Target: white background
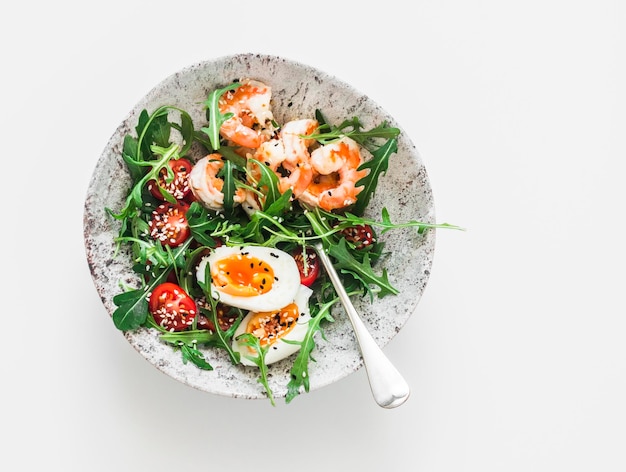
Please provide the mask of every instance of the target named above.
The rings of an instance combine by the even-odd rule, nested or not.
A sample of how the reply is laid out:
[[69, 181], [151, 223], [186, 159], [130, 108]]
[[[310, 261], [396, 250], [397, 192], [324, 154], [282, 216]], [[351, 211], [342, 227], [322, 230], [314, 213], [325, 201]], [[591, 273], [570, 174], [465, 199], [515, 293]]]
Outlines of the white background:
[[[502, 471], [626, 471], [626, 335], [624, 230], [626, 125], [626, 3], [606, 0], [310, 2], [69, 1], [25, 2], [2, 7], [0, 36], [4, 214], [2, 225], [3, 258], [1, 456], [7, 470], [138, 471], [219, 470]], [[92, 284], [84, 252], [82, 219], [84, 199], [94, 166], [114, 129], [143, 95], [173, 72], [200, 61], [243, 51], [279, 55], [322, 69], [365, 93], [395, 117], [417, 147], [427, 167], [435, 198], [437, 220], [466, 227], [466, 232], [438, 231], [432, 275], [415, 314], [384, 350], [411, 384], [412, 396], [398, 409], [384, 410], [373, 402], [364, 371], [275, 408], [265, 401], [237, 400], [196, 391], [165, 376], [138, 355], [111, 323]]]

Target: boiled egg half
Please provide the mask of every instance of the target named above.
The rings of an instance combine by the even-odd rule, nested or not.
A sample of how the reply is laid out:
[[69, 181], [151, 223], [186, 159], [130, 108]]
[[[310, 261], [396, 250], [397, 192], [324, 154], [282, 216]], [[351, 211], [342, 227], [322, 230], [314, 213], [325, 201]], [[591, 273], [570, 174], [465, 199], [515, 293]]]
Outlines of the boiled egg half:
[[202, 259], [197, 268], [197, 277], [199, 281], [205, 281], [207, 266], [210, 270], [211, 280], [211, 295], [226, 305], [257, 312], [268, 312], [281, 309], [294, 301], [300, 285], [300, 277], [297, 265], [293, 257], [286, 252], [273, 248], [258, 246], [240, 246], [234, 247], [220, 246]]
[[255, 349], [242, 342], [238, 337], [245, 333], [249, 333], [259, 338], [261, 346], [270, 346], [265, 356], [265, 364], [268, 365], [283, 359], [295, 353], [301, 348], [301, 344], [293, 344], [284, 341], [302, 341], [306, 335], [310, 319], [309, 300], [313, 290], [301, 284], [293, 301], [280, 309], [267, 312], [251, 311], [244, 317], [233, 337], [232, 349], [241, 354], [241, 364], [249, 366], [257, 365], [248, 357], [257, 357], [258, 355]]

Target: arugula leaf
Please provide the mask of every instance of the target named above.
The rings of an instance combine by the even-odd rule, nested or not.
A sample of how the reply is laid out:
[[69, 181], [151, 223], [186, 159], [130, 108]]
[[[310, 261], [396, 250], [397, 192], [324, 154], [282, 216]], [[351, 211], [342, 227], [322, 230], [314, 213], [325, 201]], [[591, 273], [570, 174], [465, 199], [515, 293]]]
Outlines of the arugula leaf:
[[[259, 244], [266, 245], [271, 241], [265, 239], [263, 230], [267, 230], [276, 236], [270, 240], [274, 243], [283, 239], [299, 239], [298, 235], [291, 231], [282, 224], [283, 219], [281, 215], [290, 208], [291, 194], [290, 188], [281, 197], [268, 207], [266, 211], [260, 210], [255, 211], [250, 217], [250, 221], [243, 231], [242, 236], [244, 241], [253, 241]], [[271, 226], [278, 228], [278, 232], [272, 231], [268, 228]]]
[[[181, 110], [180, 111], [182, 127], [180, 129], [183, 141], [183, 145], [180, 151], [180, 155], [186, 155], [190, 150], [192, 145], [193, 145], [195, 133], [193, 121], [189, 114]], [[167, 147], [166, 145], [161, 147]]]
[[[148, 317], [146, 321], [146, 326], [153, 328], [161, 332], [161, 339], [173, 345], [174, 349], [180, 349], [182, 356], [182, 360], [184, 364], [190, 362], [202, 370], [213, 370], [213, 368], [209, 362], [205, 359], [204, 355], [197, 347], [197, 337], [190, 337], [191, 331], [179, 332], [169, 332], [155, 322], [152, 317]], [[204, 333], [202, 330], [198, 333]], [[182, 334], [185, 336], [176, 336]], [[166, 338], [169, 334], [170, 338]]]
[[315, 132], [307, 136], [301, 136], [305, 138], [315, 139], [322, 144], [327, 144], [337, 140], [345, 136], [349, 137], [361, 145], [369, 149], [373, 145], [376, 138], [380, 138], [388, 140], [395, 138], [400, 134], [400, 129], [388, 126], [386, 121], [369, 130], [363, 130], [363, 126], [358, 117], [354, 117], [350, 120], [344, 120], [341, 124], [334, 126], [327, 123], [319, 110], [316, 110], [316, 116], [320, 125]]
[[161, 156], [158, 160], [142, 162], [138, 161], [132, 161], [137, 165], [151, 168], [138, 182], [136, 182], [130, 191], [123, 208], [119, 213], [114, 213], [110, 208], [105, 210], [113, 217], [117, 219], [123, 219], [134, 216], [137, 210], [141, 205], [143, 200], [142, 195], [147, 182], [151, 180], [158, 180], [159, 174], [162, 168], [166, 166], [170, 159], [175, 159], [179, 157], [177, 144], [173, 143], [168, 148], [163, 148], [155, 145], [151, 147], [151, 151]]
[[168, 106], [161, 106], [150, 115], [144, 108], [140, 114], [136, 128], [135, 127], [138, 138], [139, 149], [138, 160], [144, 160], [151, 155], [151, 151], [150, 147], [154, 144], [163, 147], [167, 147], [170, 143], [170, 126], [167, 117], [170, 107]]
[[124, 331], [135, 329], [144, 323], [148, 315], [148, 304], [146, 298], [148, 292], [143, 288], [122, 293], [114, 296], [113, 301], [117, 307], [112, 316], [113, 322], [117, 329]]
[[337, 244], [329, 247], [328, 252], [335, 260], [335, 266], [339, 271], [349, 273], [363, 282], [365, 288], [372, 293], [370, 285], [375, 285], [380, 288], [377, 294], [380, 299], [389, 294], [399, 294], [398, 290], [390, 284], [386, 270], [385, 268], [380, 276], [374, 273], [370, 263], [369, 255], [366, 253], [362, 262], [357, 261], [349, 250], [345, 238], [341, 238]]
[[219, 218], [209, 214], [209, 211], [197, 202], [192, 202], [186, 214], [191, 234], [194, 239], [204, 246], [213, 247], [216, 245], [214, 238], [219, 232], [225, 232], [223, 228], [238, 228], [240, 225], [231, 225], [227, 220]]
[[256, 159], [251, 158], [248, 161], [254, 164], [254, 167], [260, 175], [256, 184], [256, 187], [261, 191], [264, 196], [262, 204], [264, 209], [271, 205], [282, 196], [279, 187], [279, 180], [277, 175], [268, 167]]
[[264, 388], [267, 395], [271, 402], [272, 406], [275, 406], [275, 402], [272, 390], [268, 382], [268, 368], [265, 362], [265, 357], [269, 349], [269, 344], [265, 346], [261, 346], [260, 339], [250, 333], [246, 332], [236, 338], [240, 342], [246, 346], [250, 347], [256, 351], [257, 355], [258, 356], [244, 355], [247, 359], [253, 362], [259, 369], [259, 377], [257, 380]]
[[245, 169], [247, 164], [247, 159], [238, 154], [233, 147], [229, 146], [221, 146], [219, 150], [219, 154], [220, 154], [227, 160], [232, 162], [236, 166], [242, 169]]
[[451, 229], [465, 231], [465, 228], [447, 223], [428, 223], [414, 220], [410, 220], [403, 223], [392, 223], [387, 208], [382, 208], [382, 222], [376, 222], [372, 221], [372, 225], [375, 226], [383, 227], [382, 234], [392, 229], [407, 227], [417, 227], [420, 234], [424, 233], [428, 229]]
[[296, 396], [300, 394], [302, 389], [307, 393], [310, 388], [308, 368], [309, 359], [314, 360], [312, 356], [312, 352], [316, 346], [314, 336], [317, 332], [321, 332], [321, 325], [322, 321], [335, 322], [329, 310], [339, 301], [338, 296], [320, 306], [314, 316], [310, 319], [308, 328], [304, 338], [300, 343], [301, 347], [290, 371], [290, 380], [287, 386], [286, 403], [290, 403]]
[[130, 135], [125, 135], [123, 145], [122, 154], [122, 158], [126, 164], [131, 176], [132, 181], [136, 181], [142, 177], [144, 172], [143, 166], [136, 164], [135, 161], [140, 161], [138, 140]]
[[330, 239], [332, 235], [339, 230], [331, 227], [329, 223], [335, 216], [333, 213], [324, 212], [319, 208], [309, 209], [307, 208], [304, 213], [305, 216], [309, 222], [313, 231], [319, 239], [321, 239], [325, 247], [333, 246], [335, 243], [334, 239]]
[[235, 180], [233, 174], [233, 163], [229, 160], [223, 160], [223, 166], [221, 170], [221, 175], [224, 183], [222, 188], [223, 198], [223, 207], [226, 214], [231, 214], [233, 210], [234, 206], [234, 196], [236, 189], [235, 184]]
[[387, 207], [383, 207], [381, 214], [381, 221], [359, 216], [349, 212], [342, 215], [338, 214], [330, 214], [320, 209], [320, 213], [326, 215], [332, 215], [335, 219], [341, 223], [335, 226], [334, 230], [337, 232], [349, 227], [362, 225], [366, 224], [375, 227], [381, 228], [381, 235], [393, 229], [416, 227], [419, 234], [423, 234], [428, 229], [447, 229], [464, 230], [464, 228], [446, 223], [431, 223], [415, 220], [411, 220], [400, 223], [392, 223]]
[[[146, 109], [142, 110], [139, 116], [137, 125], [135, 129], [138, 137], [136, 140], [137, 144], [137, 148], [135, 152], [129, 154], [135, 160], [145, 160], [151, 156], [151, 146], [155, 145], [161, 147], [165, 148], [170, 145], [171, 133], [172, 128], [180, 132], [183, 143], [180, 153], [183, 155], [189, 151], [195, 139], [195, 132], [192, 118], [186, 111], [177, 107], [165, 105], [158, 108], [153, 113], [149, 115]], [[181, 124], [170, 122], [168, 116], [170, 111], [176, 111], [180, 114]]]
[[212, 91], [204, 103], [207, 109], [207, 113], [209, 124], [209, 126], [201, 128], [202, 131], [208, 135], [212, 149], [216, 151], [220, 148], [220, 136], [219, 132], [223, 123], [235, 115], [232, 113], [221, 114], [219, 107], [219, 100], [224, 93], [237, 88], [241, 86], [241, 83], [234, 83], [223, 88]]
[[210, 363], [206, 361], [203, 354], [192, 344], [181, 343], [179, 346], [181, 350], [183, 358], [183, 363], [187, 364], [186, 363], [190, 361], [195, 365], [201, 369], [206, 370], [214, 370]]
[[[213, 332], [206, 330], [193, 330], [177, 332], [164, 332], [160, 335], [160, 339], [171, 344], [179, 346], [182, 344], [193, 347], [199, 344], [226, 350], [233, 364], [238, 364], [240, 359], [239, 353], [232, 350], [232, 337], [240, 322], [243, 317], [241, 316], [228, 330], [224, 331], [219, 328], [216, 318], [211, 315], [209, 310], [199, 310], [213, 321], [217, 329]], [[198, 351], [199, 355], [202, 354]]]
[[141, 326], [145, 322], [148, 317], [148, 305], [147, 296], [161, 281], [165, 279], [165, 273], [162, 278], [155, 279], [152, 283], [142, 288], [122, 293], [115, 296], [112, 301], [119, 307], [113, 313], [112, 318], [115, 325], [119, 330], [126, 331], [135, 329]]
[[[209, 154], [215, 152], [211, 145], [210, 141], [207, 136], [206, 133], [193, 129], [191, 138], [188, 142], [187, 140], [184, 142], [189, 143], [190, 148], [194, 141], [195, 142], [199, 143], [206, 149]], [[176, 123], [170, 123], [170, 126], [175, 129], [182, 133], [183, 133], [183, 127]], [[190, 150], [185, 149], [185, 154]], [[183, 154], [183, 152], [180, 153]]]
[[356, 184], [357, 187], [362, 186], [364, 187], [357, 197], [357, 201], [352, 209], [353, 212], [359, 215], [363, 213], [375, 191], [380, 175], [387, 171], [390, 156], [397, 151], [397, 143], [396, 139], [389, 139], [384, 145], [372, 152], [372, 159], [365, 162], [357, 169], [362, 170], [368, 169], [369, 171], [366, 176], [359, 180]]

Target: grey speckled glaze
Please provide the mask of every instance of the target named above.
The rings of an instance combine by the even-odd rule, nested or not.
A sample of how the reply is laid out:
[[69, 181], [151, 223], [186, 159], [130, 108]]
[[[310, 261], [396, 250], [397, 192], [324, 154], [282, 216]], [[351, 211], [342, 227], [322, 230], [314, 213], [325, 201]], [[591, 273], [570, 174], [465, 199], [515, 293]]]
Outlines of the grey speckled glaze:
[[[239, 54], [194, 64], [163, 80], [138, 103], [114, 132], [102, 153], [93, 172], [84, 207], [84, 238], [87, 258], [97, 292], [110, 316], [115, 311], [113, 297], [119, 292], [120, 283], [137, 284], [128, 255], [123, 252], [114, 257], [114, 239], [119, 229], [119, 223], [106, 215], [105, 208], [120, 210], [130, 186], [130, 177], [121, 158], [123, 137], [133, 132], [139, 114], [143, 108], [151, 112], [161, 105], [175, 105], [190, 112], [196, 126], [207, 124], [201, 104], [211, 90], [241, 78], [249, 77], [265, 82], [272, 87], [272, 105], [275, 118], [280, 124], [292, 119], [314, 116], [315, 109], [321, 109], [329, 121], [335, 123], [357, 115], [368, 128], [384, 121], [402, 130], [401, 126], [379, 106], [366, 96], [329, 74], [285, 58], [255, 54]], [[355, 300], [355, 305], [378, 344], [383, 347], [397, 334], [415, 310], [428, 281], [435, 245], [435, 230], [420, 235], [413, 229], [390, 231], [382, 236], [388, 254], [374, 267], [378, 271], [387, 270], [392, 284], [400, 290], [400, 294], [377, 299], [370, 303], [369, 299]], [[159, 340], [155, 330], [141, 329], [123, 333], [129, 343], [157, 369], [188, 386], [210, 393], [249, 399], [266, 398], [258, 381], [256, 368], [233, 366], [221, 350], [206, 349], [205, 354], [215, 370], [204, 371], [181, 361], [181, 354]], [[387, 208], [394, 222], [413, 220], [435, 222], [434, 202], [426, 170], [419, 154], [407, 135], [401, 132], [398, 142], [398, 152], [391, 157], [389, 169], [382, 177], [366, 214], [378, 220], [383, 206]], [[342, 379], [363, 366], [350, 323], [338, 305], [334, 312], [336, 321], [325, 328], [326, 340], [316, 334], [315, 362], [309, 363], [310, 390], [318, 389]], [[277, 399], [286, 396], [291, 358], [271, 366], [269, 383]]]

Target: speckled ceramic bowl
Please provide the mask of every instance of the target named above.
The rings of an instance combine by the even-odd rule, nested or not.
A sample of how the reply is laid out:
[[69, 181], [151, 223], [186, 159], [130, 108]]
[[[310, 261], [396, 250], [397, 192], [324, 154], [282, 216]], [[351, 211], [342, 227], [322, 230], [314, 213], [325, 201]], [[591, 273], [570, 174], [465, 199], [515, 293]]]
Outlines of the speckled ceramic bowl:
[[[130, 284], [136, 282], [128, 255], [123, 253], [114, 256], [114, 241], [119, 229], [118, 223], [106, 215], [105, 208], [120, 209], [130, 187], [130, 177], [120, 156], [124, 135], [132, 133], [142, 109], [151, 112], [161, 105], [175, 105], [190, 112], [195, 123], [205, 125], [204, 111], [200, 105], [211, 90], [241, 78], [251, 77], [271, 85], [274, 117], [279, 123], [298, 118], [314, 116], [315, 109], [320, 109], [332, 124], [357, 115], [367, 128], [386, 122], [403, 130], [397, 122], [368, 97], [329, 74], [303, 64], [278, 57], [255, 54], [239, 54], [194, 64], [168, 77], [147, 93], [114, 132], [96, 165], [86, 197], [84, 215], [84, 236], [87, 258], [95, 286], [109, 315], [116, 309], [112, 299], [120, 290], [120, 281]], [[381, 236], [389, 253], [375, 268], [379, 273], [385, 268], [393, 285], [401, 291], [399, 295], [373, 300], [355, 300], [355, 305], [378, 344], [383, 347], [396, 335], [416, 309], [429, 277], [435, 243], [434, 229], [420, 236], [414, 229], [390, 231]], [[155, 367], [184, 384], [211, 393], [249, 399], [265, 398], [265, 394], [257, 379], [257, 369], [233, 366], [222, 351], [206, 349], [206, 357], [215, 369], [203, 372], [191, 363], [183, 364], [181, 354], [159, 340], [156, 331], [147, 329], [122, 333], [131, 345]], [[391, 157], [389, 169], [381, 178], [366, 215], [379, 219], [383, 207], [387, 208], [394, 222], [413, 220], [435, 222], [433, 198], [426, 170], [416, 148], [404, 132], [398, 138], [398, 152]], [[335, 322], [325, 327], [325, 339], [316, 334], [315, 362], [309, 363], [310, 389], [315, 390], [344, 378], [364, 366], [350, 323], [338, 305], [334, 312]], [[270, 385], [277, 399], [286, 396], [292, 358], [270, 366]]]

